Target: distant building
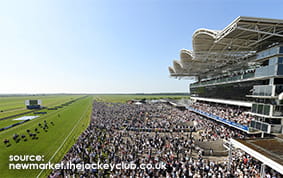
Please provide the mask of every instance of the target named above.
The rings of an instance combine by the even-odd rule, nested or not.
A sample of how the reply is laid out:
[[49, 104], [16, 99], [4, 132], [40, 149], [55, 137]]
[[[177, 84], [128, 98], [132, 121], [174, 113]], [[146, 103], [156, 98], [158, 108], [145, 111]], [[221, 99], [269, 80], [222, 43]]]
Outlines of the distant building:
[[25, 102], [27, 110], [28, 109], [40, 109], [41, 107], [42, 101], [40, 100], [26, 100]]

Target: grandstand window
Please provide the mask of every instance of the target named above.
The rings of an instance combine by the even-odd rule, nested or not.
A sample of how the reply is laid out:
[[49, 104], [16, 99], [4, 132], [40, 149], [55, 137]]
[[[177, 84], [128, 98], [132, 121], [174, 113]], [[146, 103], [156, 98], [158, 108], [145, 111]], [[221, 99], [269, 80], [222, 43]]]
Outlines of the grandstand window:
[[243, 79], [245, 79], [249, 78], [254, 77], [254, 73], [247, 73], [243, 75]]
[[276, 95], [278, 95], [283, 92], [283, 85], [276, 85], [275, 92]]
[[268, 130], [268, 125], [266, 124], [262, 124], [261, 126], [261, 130], [265, 131], [266, 133]]
[[272, 86], [270, 85], [261, 85], [259, 86], [254, 86], [254, 90], [253, 95], [266, 96], [271, 96], [272, 92]]
[[272, 123], [275, 124], [281, 124], [281, 119], [272, 119]]
[[282, 54], [283, 52], [283, 47], [280, 47], [280, 49], [279, 53]]
[[263, 112], [263, 105], [259, 104], [258, 105], [258, 112], [256, 113], [262, 114]]
[[272, 86], [270, 85], [263, 87], [265, 88], [264, 95], [267, 96], [271, 96], [272, 94]]
[[270, 111], [270, 105], [264, 105], [263, 115], [264, 114], [265, 115], [269, 115]]
[[276, 105], [276, 103], [275, 99], [261, 99], [257, 98], [254, 100], [256, 103], [260, 103], [272, 105]]
[[259, 129], [260, 131], [261, 127], [262, 124], [258, 122], [255, 123], [255, 128]]
[[253, 113], [257, 113], [257, 104], [252, 104], [252, 111]]
[[278, 60], [278, 64], [283, 64], [283, 57], [279, 57]]
[[278, 66], [278, 70], [277, 74], [279, 75], [283, 75], [283, 64], [279, 64]]
[[255, 128], [255, 121], [251, 121], [250, 126], [251, 127]]
[[266, 66], [271, 65], [269, 61], [270, 60], [265, 60], [264, 62], [263, 60], [262, 66]]
[[253, 104], [252, 106], [252, 110], [250, 110], [254, 113], [262, 114], [265, 115], [269, 115], [270, 111], [270, 105], [257, 104]]
[[274, 84], [283, 84], [283, 78], [275, 78], [274, 80]]
[[254, 86], [253, 96], [254, 95], [259, 95], [260, 91], [260, 90], [259, 86]]
[[283, 116], [283, 106], [275, 106], [273, 114], [275, 116]]
[[263, 80], [262, 83], [264, 85], [268, 85], [269, 83], [269, 79], [267, 80]]
[[261, 87], [259, 88], [260, 90], [259, 95], [262, 96], [266, 95], [265, 94], [265, 87]]

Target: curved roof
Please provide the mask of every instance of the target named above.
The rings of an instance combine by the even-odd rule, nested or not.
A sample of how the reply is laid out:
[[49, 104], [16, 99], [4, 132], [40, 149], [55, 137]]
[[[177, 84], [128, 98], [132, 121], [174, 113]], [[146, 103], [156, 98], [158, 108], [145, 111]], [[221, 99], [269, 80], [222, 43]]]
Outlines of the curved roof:
[[174, 68], [169, 66], [168, 69], [170, 73], [176, 73], [174, 69]]
[[185, 66], [189, 64], [191, 61], [192, 63], [192, 57], [193, 59], [192, 52], [192, 51], [184, 49], [180, 51], [180, 57], [182, 65]]
[[180, 52], [180, 61], [173, 60], [173, 68], [169, 69], [170, 75], [175, 77], [190, 76], [199, 76], [201, 77], [217, 75], [226, 70], [233, 68], [233, 65], [241, 64], [243, 67], [243, 61], [247, 63], [247, 57], [255, 54], [255, 52], [276, 42], [283, 42], [283, 20], [248, 17], [239, 17], [222, 30], [199, 29], [194, 32], [192, 39], [192, 44], [193, 50], [182, 49]]
[[206, 51], [210, 49], [210, 48], [213, 44], [216, 38], [216, 36], [219, 32], [220, 31], [205, 29], [199, 29], [195, 31], [193, 35], [193, 48], [195, 53]]
[[185, 71], [180, 61], [175, 60], [173, 61], [174, 71], [177, 73], [184, 73]]

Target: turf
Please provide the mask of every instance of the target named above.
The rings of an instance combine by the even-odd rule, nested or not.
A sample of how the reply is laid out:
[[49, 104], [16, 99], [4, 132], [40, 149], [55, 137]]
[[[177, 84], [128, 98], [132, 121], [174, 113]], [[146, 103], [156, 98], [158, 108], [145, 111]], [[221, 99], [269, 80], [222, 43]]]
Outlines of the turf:
[[180, 99], [184, 98], [189, 99], [189, 96], [187, 95], [171, 95], [147, 94], [111, 94], [103, 94], [99, 95], [94, 95], [94, 99], [98, 100], [99, 101], [107, 102], [120, 103], [124, 103], [129, 100], [134, 99], [140, 100], [143, 99], [153, 100], [158, 99]]
[[[44, 155], [44, 159], [43, 163], [47, 163], [49, 161], [52, 163], [58, 163], [76, 141], [79, 136], [87, 127], [89, 125], [93, 99], [100, 101], [107, 102], [124, 103], [131, 99], [160, 99], [164, 98], [175, 99], [188, 98], [188, 96], [180, 95], [120, 95], [89, 95], [57, 110], [42, 110], [47, 112], [47, 114], [10, 129], [0, 132], [0, 177], [47, 177], [52, 170], [8, 170], [8, 163], [17, 163], [15, 162], [9, 162], [9, 155]], [[49, 95], [45, 96], [32, 96], [10, 97], [0, 97], [0, 110], [4, 110], [0, 114], [0, 118], [19, 113], [28, 111], [24, 105], [24, 100], [29, 99], [42, 99], [44, 106], [53, 107], [81, 97], [80, 95]], [[26, 135], [27, 139], [25, 142], [22, 138], [17, 144], [12, 138], [15, 133], [19, 135]], [[14, 118], [0, 121], [0, 128], [19, 121], [13, 121]], [[34, 128], [38, 128], [39, 132], [37, 135], [38, 139], [33, 139], [28, 136], [27, 129], [31, 130], [31, 132], [35, 133]], [[39, 127], [38, 123], [44, 124], [45, 119], [50, 127], [45, 131]], [[10, 140], [11, 145], [8, 147], [2, 142], [6, 138]], [[50, 125], [52, 121], [55, 125]], [[35, 114], [26, 114], [30, 116]]]
[[[16, 127], [0, 132], [0, 141], [1, 139], [0, 148], [0, 177], [35, 177], [40, 174], [40, 177], [46, 177], [50, 172], [50, 170], [43, 171], [39, 170], [9, 170], [8, 168], [9, 160], [8, 161], [9, 155], [44, 155], [44, 162], [49, 162], [55, 163], [59, 162], [74, 143], [78, 137], [85, 129], [89, 125], [91, 107], [93, 97], [89, 96], [57, 110], [49, 110], [47, 114]], [[38, 128], [39, 132], [37, 135], [38, 139], [31, 139], [28, 135], [26, 130], [28, 129], [35, 133], [34, 128]], [[27, 138], [27, 142], [22, 139], [17, 143], [11, 137], [16, 133], [20, 135], [24, 134]], [[43, 124], [45, 119], [49, 126], [46, 132], [38, 126], [39, 123]], [[62, 102], [62, 100], [55, 97], [49, 101], [54, 106]], [[7, 147], [2, 140], [6, 138], [10, 140], [11, 146]], [[69, 101], [71, 96], [67, 97]], [[52, 121], [54, 125], [49, 124]], [[76, 96], [73, 98], [77, 98], [80, 96]]]
[[4, 97], [0, 97], [0, 118], [21, 113], [28, 111], [26, 108], [25, 104], [25, 100], [32, 99], [41, 99], [43, 103], [41, 104], [44, 106], [49, 107], [47, 106], [52, 106], [57, 104], [61, 104], [72, 99], [75, 99], [81, 96], [79, 95], [40, 95], [38, 96], [19, 96], [13, 97], [15, 96]]

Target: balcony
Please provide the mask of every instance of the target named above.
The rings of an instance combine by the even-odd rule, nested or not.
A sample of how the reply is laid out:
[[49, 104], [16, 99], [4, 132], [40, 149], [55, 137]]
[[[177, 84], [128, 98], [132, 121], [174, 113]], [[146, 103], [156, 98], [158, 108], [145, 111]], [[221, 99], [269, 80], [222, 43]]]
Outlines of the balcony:
[[271, 56], [275, 55], [279, 53], [279, 47], [277, 46], [272, 48], [259, 52], [259, 54], [258, 52], [256, 58], [257, 60], [269, 57], [270, 56]]
[[275, 76], [276, 74], [276, 70], [275, 70], [277, 66], [278, 65], [269, 65], [271, 66], [267, 66], [261, 67], [256, 69], [255, 76], [256, 77], [260, 77]]

